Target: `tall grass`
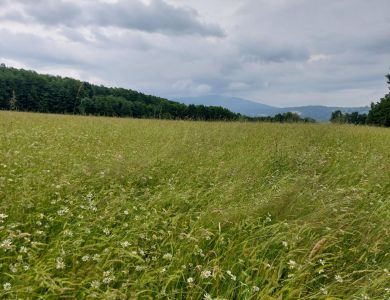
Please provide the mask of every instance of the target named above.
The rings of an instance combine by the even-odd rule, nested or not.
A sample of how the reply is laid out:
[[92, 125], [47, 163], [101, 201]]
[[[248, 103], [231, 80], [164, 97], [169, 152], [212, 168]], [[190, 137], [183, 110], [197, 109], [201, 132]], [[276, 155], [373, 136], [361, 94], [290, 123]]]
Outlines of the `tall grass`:
[[324, 125], [289, 125], [257, 123], [213, 123], [99, 118], [0, 112], [0, 297], [7, 299], [55, 299], [62, 298], [135, 299], [390, 299], [390, 130], [380, 128]]

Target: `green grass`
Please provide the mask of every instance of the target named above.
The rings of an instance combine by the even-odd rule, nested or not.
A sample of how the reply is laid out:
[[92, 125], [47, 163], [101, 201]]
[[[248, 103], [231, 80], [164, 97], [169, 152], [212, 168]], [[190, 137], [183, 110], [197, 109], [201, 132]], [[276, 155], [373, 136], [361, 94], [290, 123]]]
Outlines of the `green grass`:
[[214, 299], [390, 299], [390, 130], [381, 128], [344, 126], [249, 123], [211, 123], [103, 118], [0, 112], [0, 253], [0, 298], [19, 299], [97, 298], [102, 299], [208, 299], [208, 295]]

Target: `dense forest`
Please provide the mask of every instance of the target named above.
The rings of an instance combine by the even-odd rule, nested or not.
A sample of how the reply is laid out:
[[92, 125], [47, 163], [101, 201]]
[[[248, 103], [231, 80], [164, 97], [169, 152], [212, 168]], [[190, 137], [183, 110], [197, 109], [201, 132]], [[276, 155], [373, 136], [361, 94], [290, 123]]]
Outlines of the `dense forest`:
[[96, 85], [70, 78], [63, 78], [58, 76], [42, 75], [33, 71], [11, 68], [1, 64], [0, 69], [0, 109], [11, 110], [56, 113], [93, 115], [123, 117], [192, 120], [203, 120], [207, 121], [218, 120], [225, 120], [229, 121], [236, 120], [279, 122], [315, 122], [311, 119], [304, 119], [293, 113], [286, 113], [271, 117], [260, 117], [252, 118], [240, 115], [222, 107], [198, 105], [187, 105], [167, 100], [159, 97], [147, 95], [133, 90], [121, 88], [112, 88]]
[[[381, 126], [386, 127], [390, 127], [390, 93], [388, 93], [376, 103], [371, 103], [371, 108], [368, 114], [359, 114], [358, 112], [348, 113], [344, 113], [339, 110], [332, 113], [330, 121], [333, 123], [340, 123], [338, 124], [346, 123], [360, 125], [365, 125], [363, 124]], [[386, 76], [387, 78], [390, 90], [390, 73]]]
[[41, 75], [33, 71], [11, 68], [2, 64], [0, 68], [0, 109], [6, 109], [24, 111], [95, 115], [144, 118], [210, 120], [236, 120], [241, 116], [221, 107], [210, 107], [189, 105], [189, 106], [154, 96], [146, 95], [129, 89], [119, 88], [111, 88], [96, 85], [70, 78], [64, 78], [57, 76]]

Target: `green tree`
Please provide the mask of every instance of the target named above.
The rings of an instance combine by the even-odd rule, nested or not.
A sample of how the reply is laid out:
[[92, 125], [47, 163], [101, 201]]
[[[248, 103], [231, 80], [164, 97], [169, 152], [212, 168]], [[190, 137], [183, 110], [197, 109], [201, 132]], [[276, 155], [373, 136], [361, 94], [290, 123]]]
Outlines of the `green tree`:
[[9, 101], [9, 106], [10, 110], [17, 110], [18, 107], [17, 106], [18, 103], [17, 102], [15, 91], [13, 90], [11, 99]]
[[339, 124], [346, 123], [346, 117], [344, 113], [342, 111], [338, 110], [336, 111], [334, 111], [331, 115], [330, 121], [333, 123], [337, 123]]
[[[368, 123], [380, 126], [390, 127], [390, 93], [388, 93], [382, 98], [381, 98], [379, 102], [371, 104], [371, 109], [368, 115], [367, 120]], [[390, 74], [386, 75], [388, 81], [387, 82], [389, 85], [389, 90], [390, 88]]]

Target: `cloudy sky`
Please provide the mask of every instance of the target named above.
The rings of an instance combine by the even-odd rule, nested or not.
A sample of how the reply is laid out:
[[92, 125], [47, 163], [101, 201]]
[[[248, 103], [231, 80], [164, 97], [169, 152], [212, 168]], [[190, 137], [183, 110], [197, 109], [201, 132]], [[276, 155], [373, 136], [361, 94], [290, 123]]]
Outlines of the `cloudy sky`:
[[240, 97], [276, 106], [319, 104], [345, 106], [361, 106], [377, 100], [388, 91], [384, 76], [390, 69], [390, 0], [143, 0], [0, 0], [0, 61], [8, 65], [36, 70], [40, 72], [74, 77], [100, 84], [125, 87], [152, 94], [170, 98], [182, 96], [221, 95]]

